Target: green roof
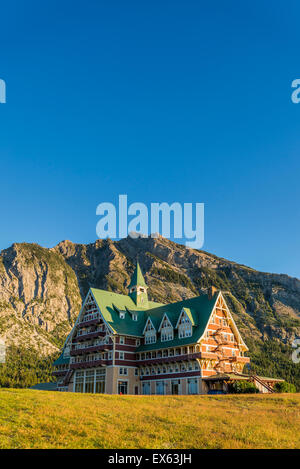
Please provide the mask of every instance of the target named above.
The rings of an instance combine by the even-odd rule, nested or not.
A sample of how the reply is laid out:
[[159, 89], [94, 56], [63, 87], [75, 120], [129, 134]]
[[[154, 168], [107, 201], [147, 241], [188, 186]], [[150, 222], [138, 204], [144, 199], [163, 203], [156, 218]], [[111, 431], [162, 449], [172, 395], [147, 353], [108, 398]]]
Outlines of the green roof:
[[[177, 331], [174, 331], [175, 335], [174, 340], [161, 343], [160, 339], [155, 343], [140, 346], [138, 350], [151, 350], [160, 347], [170, 347], [194, 343], [200, 339], [206, 327], [208, 320], [217, 300], [218, 292], [211, 298], [206, 294], [189, 299], [165, 305], [153, 302], [149, 302], [148, 309], [142, 308], [138, 308], [130, 296], [115, 293], [97, 289], [91, 288], [92, 293], [104, 319], [114, 332], [118, 334], [142, 337], [144, 328], [147, 320], [150, 317], [157, 331], [165, 312], [175, 329], [175, 327], [182, 309], [184, 308], [192, 322], [193, 326], [193, 332], [192, 337], [181, 339], [178, 338]], [[138, 316], [136, 321], [132, 319], [132, 312]], [[124, 313], [125, 319], [120, 319], [120, 312]]]
[[65, 358], [63, 355], [63, 351], [60, 356], [58, 358], [53, 364], [55, 366], [59, 365], [68, 364], [70, 361], [70, 357]]
[[131, 281], [128, 287], [128, 289], [132, 288], [134, 286], [140, 286], [147, 287], [139, 264], [138, 261], [133, 275], [131, 279]]
[[178, 336], [177, 330], [174, 330], [174, 339], [170, 341], [165, 341], [161, 342], [160, 337], [155, 343], [142, 345], [136, 351], [145, 351], [157, 349], [157, 348], [182, 346], [197, 342], [203, 334], [218, 297], [218, 293], [214, 293], [216, 294], [210, 299], [208, 295], [204, 294], [200, 296], [174, 303], [158, 307], [145, 312], [147, 317], [150, 317], [154, 327], [158, 330], [161, 321], [165, 313], [166, 313], [174, 328], [183, 308], [192, 319], [193, 329], [192, 337], [180, 338]]
[[[120, 334], [141, 337], [147, 317], [146, 314], [153, 308], [161, 305], [162, 304], [149, 301], [147, 310], [144, 308], [138, 308], [130, 296], [115, 293], [93, 288], [91, 288], [91, 291], [105, 320], [115, 333]], [[132, 318], [132, 313], [137, 314], [137, 319], [135, 322]], [[120, 312], [125, 313], [125, 319], [120, 318]]]
[[39, 383], [29, 388], [32, 389], [36, 390], [51, 391], [56, 391], [57, 387], [57, 382], [49, 382], [45, 383]]

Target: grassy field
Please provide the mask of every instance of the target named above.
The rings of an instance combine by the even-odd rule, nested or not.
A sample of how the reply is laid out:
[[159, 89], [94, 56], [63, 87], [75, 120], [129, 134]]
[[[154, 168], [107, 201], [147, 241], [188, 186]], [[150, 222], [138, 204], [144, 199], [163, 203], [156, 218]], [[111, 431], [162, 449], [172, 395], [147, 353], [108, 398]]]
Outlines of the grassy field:
[[146, 448], [174, 449], [209, 448], [300, 448], [300, 394], [280, 395], [196, 396], [118, 396], [66, 393], [13, 389], [0, 389], [0, 448]]

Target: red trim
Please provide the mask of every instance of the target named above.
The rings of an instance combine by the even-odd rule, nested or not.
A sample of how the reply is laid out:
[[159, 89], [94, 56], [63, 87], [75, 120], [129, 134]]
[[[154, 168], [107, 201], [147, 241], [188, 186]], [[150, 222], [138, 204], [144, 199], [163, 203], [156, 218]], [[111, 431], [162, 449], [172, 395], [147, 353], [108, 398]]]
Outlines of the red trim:
[[136, 361], [132, 360], [133, 361], [127, 360], [120, 360], [116, 359], [115, 361], [115, 365], [122, 366], [132, 366], [136, 367], [137, 365]]
[[94, 361], [78, 363], [74, 363], [70, 364], [70, 368], [73, 369], [78, 369], [83, 368], [81, 369], [94, 367], [108, 365], [112, 364], [112, 361], [110, 360], [96, 360]]
[[176, 378], [195, 377], [193, 376], [201, 377], [201, 372], [199, 369], [198, 371], [181, 373], [163, 374], [147, 376], [148, 375], [140, 376], [140, 380], [142, 381], [155, 380], [162, 380], [172, 378]]
[[134, 353], [135, 353], [135, 349], [138, 347], [135, 346], [125, 345], [117, 344], [116, 346], [116, 350], [124, 351], [128, 351]]
[[141, 360], [137, 361], [137, 365], [140, 366], [147, 366], [153, 364], [169, 363], [185, 361], [193, 360], [198, 359], [217, 359], [217, 354], [210, 352], [198, 352], [189, 354], [182, 355], [178, 355], [171, 357], [164, 357], [156, 358]]

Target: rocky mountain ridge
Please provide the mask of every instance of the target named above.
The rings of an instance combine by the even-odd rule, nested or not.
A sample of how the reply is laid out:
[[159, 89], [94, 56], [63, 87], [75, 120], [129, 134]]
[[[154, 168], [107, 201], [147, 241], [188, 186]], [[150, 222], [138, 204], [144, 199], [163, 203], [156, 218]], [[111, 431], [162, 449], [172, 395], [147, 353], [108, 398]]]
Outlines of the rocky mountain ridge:
[[14, 244], [0, 253], [0, 337], [5, 339], [7, 344], [33, 348], [45, 355], [58, 351], [78, 315], [82, 301], [90, 286], [125, 293], [137, 257], [144, 272], [149, 289], [149, 298], [163, 303], [172, 302], [197, 295], [212, 284], [223, 291], [233, 311], [234, 317], [254, 357], [259, 356], [263, 361], [266, 344], [272, 344], [281, 348], [286, 355], [295, 337], [300, 336], [300, 281], [287, 275], [264, 273], [205, 252], [191, 249], [162, 238], [143, 238], [133, 239], [129, 237], [120, 241], [100, 240], [86, 245], [64, 241], [50, 249], [27, 243]]

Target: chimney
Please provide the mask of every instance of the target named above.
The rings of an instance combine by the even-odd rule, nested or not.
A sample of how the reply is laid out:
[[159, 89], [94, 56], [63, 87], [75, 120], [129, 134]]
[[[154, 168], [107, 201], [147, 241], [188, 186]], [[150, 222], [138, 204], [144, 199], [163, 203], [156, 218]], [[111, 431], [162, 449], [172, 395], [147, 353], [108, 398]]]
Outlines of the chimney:
[[209, 299], [212, 299], [216, 292], [217, 292], [217, 288], [213, 286], [210, 286], [208, 289], [208, 295]]

